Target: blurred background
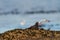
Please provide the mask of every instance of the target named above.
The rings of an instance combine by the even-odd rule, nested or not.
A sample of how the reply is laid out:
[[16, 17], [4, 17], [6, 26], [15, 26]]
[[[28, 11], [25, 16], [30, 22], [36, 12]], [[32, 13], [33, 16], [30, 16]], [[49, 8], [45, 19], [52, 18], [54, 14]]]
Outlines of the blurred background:
[[[60, 5], [60, 0], [0, 0], [0, 33], [2, 33], [6, 31], [19, 28], [20, 30], [20, 28], [24, 29], [29, 27], [33, 25], [38, 21], [38, 22], [42, 19], [47, 19], [51, 21], [52, 22], [47, 23], [42, 27], [47, 30], [49, 27], [50, 29], [51, 30], [60, 31], [60, 7], [59, 3]], [[20, 23], [23, 21], [24, 21], [24, 25]]]

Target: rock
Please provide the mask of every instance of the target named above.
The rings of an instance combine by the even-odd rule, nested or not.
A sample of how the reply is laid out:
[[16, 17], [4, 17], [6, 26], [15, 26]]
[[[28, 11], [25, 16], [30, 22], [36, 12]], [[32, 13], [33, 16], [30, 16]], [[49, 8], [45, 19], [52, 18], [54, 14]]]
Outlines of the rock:
[[[24, 29], [16, 29], [5, 32], [1, 34], [0, 35], [0, 40], [60, 40], [60, 31], [54, 31], [46, 30], [42, 28], [39, 30], [38, 26], [39, 28], [38, 23], [37, 21], [35, 24], [36, 25], [31, 26], [30, 28]], [[33, 30], [32, 31], [32, 29], [33, 29]]]
[[60, 31], [54, 31], [42, 30], [43, 29], [40, 30], [36, 29], [38, 30], [32, 29], [34, 30], [30, 29], [13, 29], [15, 30], [11, 30], [4, 33], [0, 35], [0, 40], [52, 40], [50, 39], [55, 40], [59, 40], [60, 38]]

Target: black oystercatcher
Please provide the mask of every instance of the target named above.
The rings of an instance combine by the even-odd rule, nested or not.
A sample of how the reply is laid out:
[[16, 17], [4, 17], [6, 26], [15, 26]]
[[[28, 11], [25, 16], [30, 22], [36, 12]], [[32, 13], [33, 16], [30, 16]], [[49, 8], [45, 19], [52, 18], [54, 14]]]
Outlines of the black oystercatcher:
[[40, 22], [36, 22], [35, 25], [32, 26], [27, 29], [39, 29], [39, 27], [41, 27], [44, 23], [49, 22], [51, 22], [49, 20], [45, 19], [41, 20]]

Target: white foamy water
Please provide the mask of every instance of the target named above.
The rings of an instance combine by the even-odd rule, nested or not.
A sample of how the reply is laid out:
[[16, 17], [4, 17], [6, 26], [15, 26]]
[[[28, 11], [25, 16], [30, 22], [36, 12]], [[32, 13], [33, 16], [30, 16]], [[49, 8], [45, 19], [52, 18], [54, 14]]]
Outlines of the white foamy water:
[[[51, 28], [51, 30], [60, 31], [60, 14], [58, 13], [54, 13], [56, 14], [50, 13], [52, 14], [32, 14], [28, 15], [26, 14], [14, 15], [1, 15], [0, 18], [0, 33], [2, 33], [6, 31], [15, 29], [20, 28], [18, 29], [23, 28], [21, 29], [27, 28], [33, 25], [38, 21], [39, 23], [40, 20], [45, 18], [46, 19], [50, 20], [51, 22], [44, 24], [46, 25], [42, 27], [47, 30], [50, 26]], [[21, 25], [20, 23], [23, 19], [25, 21], [25, 25]]]

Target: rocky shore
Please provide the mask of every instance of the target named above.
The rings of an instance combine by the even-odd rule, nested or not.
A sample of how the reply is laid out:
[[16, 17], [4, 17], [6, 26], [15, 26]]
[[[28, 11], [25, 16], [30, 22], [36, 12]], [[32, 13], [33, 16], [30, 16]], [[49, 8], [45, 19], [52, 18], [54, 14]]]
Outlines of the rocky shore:
[[35, 25], [30, 27], [31, 28], [23, 29], [16, 29], [5, 32], [1, 34], [0, 35], [0, 40], [60, 40], [60, 31], [53, 31], [47, 30], [40, 28], [42, 29], [35, 28], [37, 27], [36, 24]]

